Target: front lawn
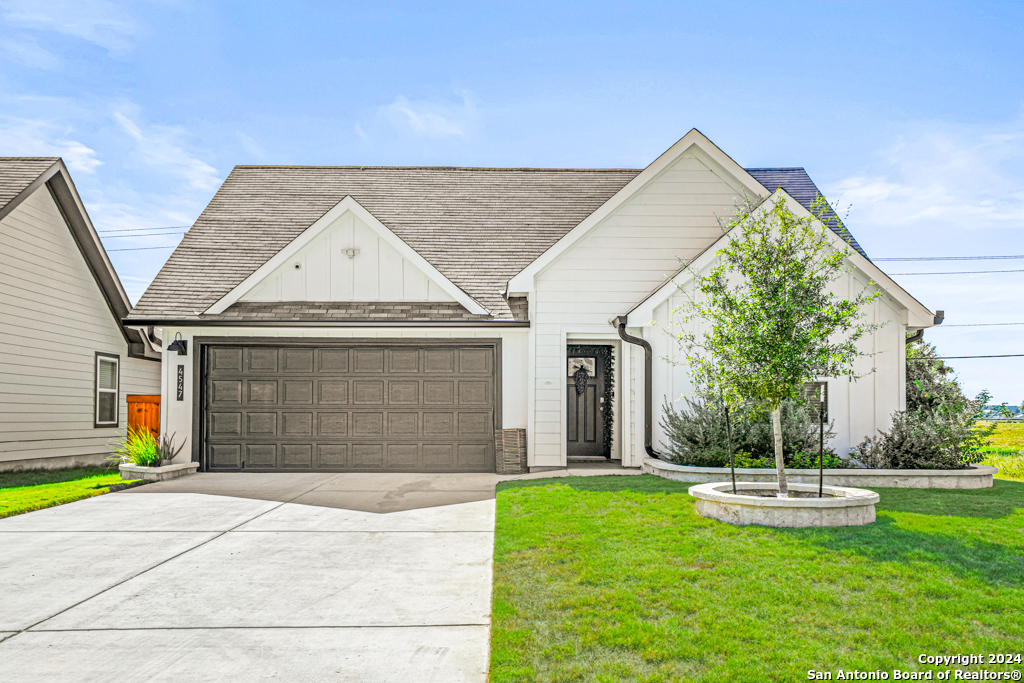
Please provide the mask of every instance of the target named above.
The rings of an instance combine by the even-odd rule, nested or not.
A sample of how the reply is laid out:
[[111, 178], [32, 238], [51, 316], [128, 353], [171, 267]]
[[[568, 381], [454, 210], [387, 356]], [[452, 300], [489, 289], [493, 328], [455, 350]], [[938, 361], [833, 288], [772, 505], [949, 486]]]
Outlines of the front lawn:
[[[647, 475], [526, 480], [499, 485], [495, 549], [491, 681], [718, 681], [807, 680], [809, 670], [889, 670], [926, 670], [933, 667], [916, 664], [919, 654], [1022, 652], [1024, 637], [1024, 483], [997, 480], [993, 489], [961, 491], [881, 489], [877, 523], [864, 527], [824, 529], [776, 529], [732, 526], [697, 516], [687, 485]], [[990, 666], [990, 670], [1024, 669], [1024, 665]]]
[[124, 484], [119, 471], [111, 468], [91, 467], [59, 470], [38, 470], [19, 472], [0, 473], [0, 518], [53, 506], [109, 492], [111, 486]]

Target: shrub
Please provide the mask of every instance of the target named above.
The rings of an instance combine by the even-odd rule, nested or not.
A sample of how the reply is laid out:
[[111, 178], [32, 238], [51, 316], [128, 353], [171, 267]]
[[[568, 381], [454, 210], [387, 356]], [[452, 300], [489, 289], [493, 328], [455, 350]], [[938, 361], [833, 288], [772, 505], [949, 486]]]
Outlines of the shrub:
[[158, 466], [161, 460], [172, 460], [180, 451], [184, 444], [174, 448], [173, 439], [166, 439], [158, 440], [151, 430], [145, 427], [138, 429], [129, 426], [124, 441], [119, 442], [115, 454], [109, 459], [118, 460], [123, 463], [144, 466]]
[[[705, 397], [687, 398], [678, 412], [666, 399], [661, 424], [667, 435], [666, 460], [681, 465], [724, 467], [729, 464], [724, 405]], [[748, 467], [774, 467], [774, 444], [770, 413], [767, 409], [745, 404], [738, 408], [731, 409], [729, 416], [734, 454], [744, 459]], [[805, 406], [792, 400], [786, 400], [781, 407], [784, 458], [787, 467], [800, 467], [811, 458], [816, 468], [819, 437], [819, 426]], [[831, 457], [830, 462], [838, 462], [834, 452], [828, 446], [828, 442], [834, 435], [829, 422], [825, 427], [825, 453]]]
[[892, 427], [864, 440], [852, 449], [852, 456], [864, 466], [891, 469], [959, 469], [982, 461], [986, 455], [981, 451], [995, 426], [979, 422], [990, 396], [984, 391], [972, 400], [967, 398], [955, 377], [948, 376], [953, 371], [935, 356], [935, 349], [930, 343], [910, 346], [907, 351], [907, 410], [894, 413]]

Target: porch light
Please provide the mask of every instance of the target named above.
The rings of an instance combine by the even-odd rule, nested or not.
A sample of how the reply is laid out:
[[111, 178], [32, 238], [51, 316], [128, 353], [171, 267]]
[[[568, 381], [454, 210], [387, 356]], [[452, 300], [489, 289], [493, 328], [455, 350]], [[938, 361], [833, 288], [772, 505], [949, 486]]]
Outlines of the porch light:
[[187, 351], [188, 341], [181, 339], [181, 334], [179, 331], [175, 336], [175, 340], [168, 346], [167, 351], [177, 351], [179, 356], [188, 356]]

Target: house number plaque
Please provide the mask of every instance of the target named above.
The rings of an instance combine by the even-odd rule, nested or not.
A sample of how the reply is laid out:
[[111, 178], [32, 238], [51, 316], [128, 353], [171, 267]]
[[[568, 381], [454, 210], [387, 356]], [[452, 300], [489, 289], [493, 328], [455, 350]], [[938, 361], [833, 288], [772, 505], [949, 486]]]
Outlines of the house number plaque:
[[177, 368], [176, 393], [176, 401], [184, 401], [184, 365], [178, 365]]

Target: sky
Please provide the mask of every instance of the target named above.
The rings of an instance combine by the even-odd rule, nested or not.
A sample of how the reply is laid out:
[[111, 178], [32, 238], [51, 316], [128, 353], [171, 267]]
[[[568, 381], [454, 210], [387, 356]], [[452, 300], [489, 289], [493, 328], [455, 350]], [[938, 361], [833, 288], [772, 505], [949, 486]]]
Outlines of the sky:
[[[743, 167], [803, 166], [846, 220], [871, 258], [1024, 255], [1024, 2], [873, 2], [417, 3], [110, 1], [0, 0], [0, 156], [62, 156], [130, 296], [135, 302], [235, 164], [420, 165], [643, 168], [692, 128], [699, 129]], [[1024, 324], [1024, 302], [1024, 272], [945, 274], [951, 271], [1024, 270], [1024, 259], [886, 262], [877, 263], [929, 308], [945, 310], [945, 322], [924, 335], [948, 356], [1024, 353]], [[968, 394], [988, 389], [996, 402], [1024, 402], [1024, 357], [951, 360]]]

